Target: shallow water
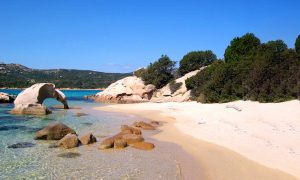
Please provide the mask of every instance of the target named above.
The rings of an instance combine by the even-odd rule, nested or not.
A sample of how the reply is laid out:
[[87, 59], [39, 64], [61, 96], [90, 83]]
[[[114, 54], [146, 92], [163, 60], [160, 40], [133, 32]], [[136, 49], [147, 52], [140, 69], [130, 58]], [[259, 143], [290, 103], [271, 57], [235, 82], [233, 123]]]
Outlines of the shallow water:
[[[44, 141], [37, 141], [33, 139], [35, 132], [50, 123], [55, 122], [62, 122], [74, 129], [80, 135], [91, 131], [97, 138], [100, 141], [107, 136], [113, 135], [119, 131], [120, 124], [131, 124], [136, 120], [136, 116], [124, 115], [93, 110], [93, 107], [104, 105], [83, 99], [83, 95], [89, 95], [97, 93], [99, 91], [87, 90], [65, 90], [64, 92], [68, 98], [68, 102], [71, 107], [79, 107], [82, 109], [75, 109], [65, 110], [52, 108], [53, 113], [46, 116], [19, 116], [8, 114], [13, 106], [12, 104], [0, 104], [0, 179], [180, 179], [180, 174], [175, 156], [173, 145], [156, 141], [150, 138], [146, 139], [149, 142], [155, 142], [156, 148], [151, 151], [143, 151], [135, 149], [129, 147], [122, 150], [113, 150], [101, 151], [97, 149], [98, 143], [88, 146], [82, 146], [73, 149], [67, 150], [60, 148], [49, 148], [49, 145], [54, 142]], [[31, 142], [36, 146], [25, 148], [12, 149], [7, 146], [21, 142]], [[59, 104], [59, 103], [51, 99], [44, 102], [49, 107]], [[0, 90], [13, 94], [18, 94], [20, 90]], [[79, 111], [90, 115], [79, 117], [74, 116]]]

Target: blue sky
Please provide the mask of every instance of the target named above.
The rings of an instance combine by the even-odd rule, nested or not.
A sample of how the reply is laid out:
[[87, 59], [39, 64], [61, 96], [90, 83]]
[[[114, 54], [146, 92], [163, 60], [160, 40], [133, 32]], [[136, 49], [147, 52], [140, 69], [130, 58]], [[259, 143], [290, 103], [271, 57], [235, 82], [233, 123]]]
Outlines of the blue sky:
[[230, 1], [212, 0], [208, 1], [194, 0], [184, 0], [180, 1], [170, 0], [105, 0], [23, 0], [0, 0], [0, 60], [9, 63], [19, 63], [29, 67], [45, 69], [56, 68], [88, 69], [107, 72], [129, 72], [137, 68], [145, 66], [159, 58], [163, 54], [169, 55], [172, 60], [179, 61], [187, 52], [195, 50], [213, 50], [219, 58], [223, 58], [224, 50], [233, 38], [252, 31], [264, 42], [270, 40], [281, 39], [285, 41], [289, 47], [294, 47], [295, 38], [300, 34], [300, 0], [273, 1], [269, 0], [238, 0]]

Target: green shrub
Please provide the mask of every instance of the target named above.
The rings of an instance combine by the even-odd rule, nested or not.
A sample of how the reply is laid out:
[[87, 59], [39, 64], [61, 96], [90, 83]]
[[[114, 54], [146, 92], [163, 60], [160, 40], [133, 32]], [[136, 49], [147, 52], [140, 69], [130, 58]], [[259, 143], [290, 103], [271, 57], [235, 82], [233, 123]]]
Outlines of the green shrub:
[[244, 56], [246, 56], [253, 51], [261, 44], [259, 39], [253, 34], [252, 33], [248, 33], [241, 37], [237, 37], [232, 40], [230, 44], [225, 51], [224, 58], [225, 58], [225, 62], [232, 61], [238, 61]]
[[300, 53], [300, 35], [299, 35], [296, 40], [295, 45], [295, 49], [297, 53]]
[[[285, 43], [281, 40], [277, 40], [261, 44], [251, 51], [239, 57], [239, 61], [231, 60], [225, 62], [217, 61], [205, 69], [201, 71], [196, 75], [186, 80], [186, 84], [187, 88], [192, 90], [193, 99], [204, 103], [225, 102], [242, 99], [247, 100], [253, 100], [263, 102], [278, 102], [298, 98], [300, 93], [300, 58], [293, 49], [288, 49]], [[241, 46], [240, 49], [247, 49]]]
[[151, 62], [144, 73], [142, 73], [142, 78], [145, 82], [145, 84], [152, 84], [156, 86], [156, 88], [161, 88], [167, 84], [174, 78], [173, 73], [176, 62], [171, 60], [168, 56], [164, 55], [162, 55], [156, 62], [152, 63]]
[[180, 65], [178, 71], [181, 76], [185, 75], [187, 73], [208, 65], [210, 64], [218, 58], [216, 56], [212, 51], [208, 50], [206, 51], [194, 51], [190, 52], [184, 56], [180, 62]]

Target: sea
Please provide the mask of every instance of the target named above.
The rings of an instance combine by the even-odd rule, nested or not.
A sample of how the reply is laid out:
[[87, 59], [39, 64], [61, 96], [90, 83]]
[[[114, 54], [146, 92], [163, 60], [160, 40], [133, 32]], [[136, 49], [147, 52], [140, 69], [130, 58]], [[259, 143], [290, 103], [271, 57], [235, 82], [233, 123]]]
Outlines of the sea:
[[[157, 141], [150, 137], [155, 133], [160, 132], [145, 132], [147, 137], [147, 142], [153, 142], [156, 146], [152, 151], [143, 151], [129, 147], [121, 150], [98, 150], [99, 142], [105, 138], [113, 135], [120, 131], [120, 126], [124, 124], [130, 125], [137, 120], [144, 120], [133, 115], [106, 112], [93, 109], [100, 106], [104, 106], [107, 104], [98, 103], [85, 99], [83, 96], [97, 94], [100, 90], [63, 90], [71, 109], [67, 110], [54, 108], [55, 105], [60, 105], [60, 103], [54, 99], [47, 99], [43, 104], [47, 106], [53, 112], [51, 114], [42, 116], [20, 115], [13, 115], [9, 113], [14, 104], [0, 104], [0, 179], [105, 179], [181, 179], [180, 167], [176, 157], [179, 153], [174, 153], [175, 150], [174, 145]], [[91, 132], [96, 136], [98, 143], [79, 147], [71, 149], [55, 148], [49, 148], [55, 141], [34, 140], [35, 132], [54, 122], [61, 122], [74, 129], [80, 135]], [[12, 144], [28, 142], [31, 146], [24, 148], [7, 148]], [[0, 91], [16, 95], [20, 94], [21, 90], [11, 89], [0, 90]], [[89, 114], [88, 115], [79, 117], [75, 116], [77, 112]]]

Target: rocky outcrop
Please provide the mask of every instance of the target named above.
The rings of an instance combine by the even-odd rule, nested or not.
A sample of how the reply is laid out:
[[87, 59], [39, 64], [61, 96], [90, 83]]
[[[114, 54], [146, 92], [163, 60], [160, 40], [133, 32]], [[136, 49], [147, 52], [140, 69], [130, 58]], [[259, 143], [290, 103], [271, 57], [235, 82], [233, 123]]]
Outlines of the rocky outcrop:
[[60, 140], [58, 141], [57, 145], [61, 147], [64, 147], [66, 149], [74, 148], [78, 146], [79, 145], [79, 141], [77, 136], [78, 135], [69, 133]]
[[[111, 137], [104, 139], [100, 144], [99, 149], [104, 150], [102, 149], [117, 148], [124, 148], [127, 146], [131, 146], [144, 141], [144, 139], [141, 133], [140, 129], [128, 126], [129, 125], [122, 125], [121, 128], [121, 132]], [[146, 146], [139, 149], [151, 149], [150, 145], [146, 143], [145, 145], [138, 145], [138, 147], [142, 146]], [[154, 144], [152, 148], [153, 149], [154, 148]]]
[[0, 103], [13, 103], [15, 99], [15, 96], [7, 94], [8, 93], [0, 92]]
[[37, 83], [39, 84], [35, 84], [21, 92], [14, 101], [15, 107], [11, 112], [11, 113], [16, 114], [34, 114], [32, 115], [38, 114], [38, 115], [51, 113], [52, 112], [45, 107], [42, 104], [46, 98], [54, 98], [60, 102], [64, 105], [64, 109], [68, 109], [69, 108], [65, 95], [60, 91], [56, 89], [55, 90], [55, 85], [50, 83]]
[[186, 88], [185, 81], [189, 78], [195, 75], [206, 67], [203, 67], [198, 70], [193, 71], [186, 74], [184, 76], [177, 79], [173, 82], [179, 85], [179, 88], [174, 90], [171, 86], [175, 86], [174, 85], [170, 83], [165, 86], [162, 88], [155, 91], [151, 99], [151, 102], [182, 102], [189, 101], [189, 100], [191, 96], [191, 91]]
[[72, 129], [66, 125], [62, 123], [54, 123], [47, 126], [41, 130], [37, 132], [36, 133], [35, 139], [52, 140], [59, 140], [63, 138], [65, 136], [70, 133], [71, 134], [76, 134], [76, 132]]
[[139, 78], [135, 76], [131, 76], [120, 80], [112, 84], [103, 91], [95, 95], [95, 101], [99, 102], [120, 103], [132, 103], [147, 102], [150, 100], [155, 89], [155, 85], [145, 85], [143, 81]]
[[198, 70], [192, 71], [168, 84], [160, 89], [155, 89], [155, 85], [145, 85], [143, 80], [135, 76], [126, 77], [112, 84], [107, 88], [103, 91], [95, 95], [96, 96], [86, 97], [87, 98], [93, 99], [97, 102], [116, 103], [129, 103], [152, 102], [180, 102], [189, 101], [191, 96], [191, 91], [186, 88], [185, 81], [189, 78], [195, 75], [206, 67], [203, 67]]

